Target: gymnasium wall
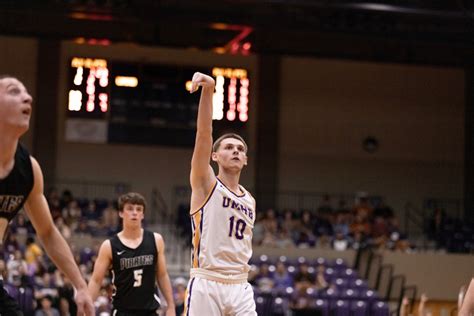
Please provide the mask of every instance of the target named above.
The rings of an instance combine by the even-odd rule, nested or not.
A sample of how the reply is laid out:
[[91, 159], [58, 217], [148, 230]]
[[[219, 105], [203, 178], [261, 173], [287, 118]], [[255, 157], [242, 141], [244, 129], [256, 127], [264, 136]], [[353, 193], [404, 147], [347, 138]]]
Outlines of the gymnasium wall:
[[[352, 193], [365, 190], [371, 194], [385, 196], [389, 205], [400, 211], [407, 200], [420, 205], [423, 197], [462, 198], [463, 185], [464, 125], [464, 71], [456, 69], [301, 58], [283, 58], [281, 102], [279, 189], [285, 190]], [[371, 155], [362, 149], [362, 141], [367, 135], [379, 139], [379, 150]]]
[[[16, 77], [22, 81], [34, 99], [36, 93], [37, 45], [37, 40], [32, 38], [21, 38], [0, 36], [0, 74], [8, 74]], [[33, 144], [34, 124], [35, 112], [37, 109], [33, 108], [33, 112], [30, 124], [30, 131], [22, 137], [21, 141], [30, 149], [32, 148]]]

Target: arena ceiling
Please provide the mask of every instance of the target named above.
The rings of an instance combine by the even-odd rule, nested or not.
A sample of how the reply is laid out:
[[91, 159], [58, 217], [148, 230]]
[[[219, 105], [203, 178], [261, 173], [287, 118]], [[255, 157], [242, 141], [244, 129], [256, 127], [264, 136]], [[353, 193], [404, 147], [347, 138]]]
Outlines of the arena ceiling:
[[1, 0], [0, 5], [0, 34], [60, 39], [84, 39], [107, 40], [113, 42], [135, 42], [140, 44], [225, 51], [232, 53], [247, 53], [311, 56], [357, 59], [363, 60], [462, 66], [474, 63], [474, 0], [404, 0], [368, 1], [310, 0], [118, 0]]

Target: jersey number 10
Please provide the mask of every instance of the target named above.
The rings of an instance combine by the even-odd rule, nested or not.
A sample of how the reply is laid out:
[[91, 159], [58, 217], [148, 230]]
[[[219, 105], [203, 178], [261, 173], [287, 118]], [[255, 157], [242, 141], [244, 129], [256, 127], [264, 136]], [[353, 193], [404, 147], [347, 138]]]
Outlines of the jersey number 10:
[[240, 219], [239, 219], [235, 222], [235, 226], [234, 228], [234, 223], [235, 217], [233, 216], [229, 218], [230, 223], [229, 236], [230, 237], [232, 237], [234, 230], [235, 227], [235, 237], [240, 240], [242, 240], [244, 236], [243, 234], [246, 227], [246, 223], [244, 220]]

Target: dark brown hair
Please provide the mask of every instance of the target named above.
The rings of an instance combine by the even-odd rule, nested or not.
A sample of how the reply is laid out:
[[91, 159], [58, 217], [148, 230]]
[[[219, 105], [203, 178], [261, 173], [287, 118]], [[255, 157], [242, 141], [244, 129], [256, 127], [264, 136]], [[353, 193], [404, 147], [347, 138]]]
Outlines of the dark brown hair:
[[144, 197], [140, 194], [135, 192], [130, 192], [120, 196], [118, 199], [118, 209], [119, 211], [123, 211], [125, 204], [142, 205], [145, 211], [146, 207], [146, 201]]

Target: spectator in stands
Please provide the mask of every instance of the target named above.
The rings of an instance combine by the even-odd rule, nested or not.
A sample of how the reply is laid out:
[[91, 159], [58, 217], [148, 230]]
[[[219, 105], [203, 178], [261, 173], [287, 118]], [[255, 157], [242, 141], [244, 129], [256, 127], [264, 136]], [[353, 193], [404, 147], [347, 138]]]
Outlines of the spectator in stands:
[[355, 217], [359, 217], [363, 223], [364, 222], [369, 221], [369, 220], [372, 216], [373, 210], [369, 203], [369, 201], [366, 195], [362, 194], [359, 198], [359, 200], [354, 207], [353, 212]]
[[8, 272], [9, 270], [8, 277], [8, 283], [16, 286], [20, 286], [22, 282], [22, 278], [25, 273], [26, 275], [27, 268], [27, 264], [23, 257], [23, 255], [21, 251], [20, 250], [16, 250], [8, 261], [7, 266]]
[[102, 221], [101, 225], [105, 230], [107, 235], [109, 236], [114, 234], [118, 232], [119, 230], [119, 218], [117, 215], [118, 212], [114, 206], [113, 202], [109, 201], [106, 208], [104, 210], [101, 217]]
[[269, 270], [269, 264], [267, 263], [262, 263], [260, 266], [258, 273], [255, 278], [255, 279], [254, 283], [261, 292], [266, 293], [270, 293], [274, 285], [274, 282], [273, 277]]
[[334, 238], [332, 241], [332, 247], [334, 250], [341, 251], [348, 249], [349, 245], [350, 244], [348, 239], [344, 235], [344, 234], [338, 231], [337, 230]]
[[374, 210], [373, 215], [374, 218], [379, 217], [386, 219], [392, 218], [394, 215], [393, 209], [384, 203], [386, 202], [382, 199], [381, 199], [379, 204], [378, 205]]
[[325, 275], [325, 271], [326, 269], [324, 265], [318, 265], [316, 268], [315, 288], [318, 290], [325, 289], [330, 286], [326, 279]]
[[70, 305], [68, 300], [64, 298], [60, 297], [59, 300], [59, 312], [60, 316], [70, 316], [74, 315], [70, 312]]
[[359, 214], [358, 214], [356, 215], [355, 215], [353, 223], [350, 226], [350, 231], [352, 235], [355, 235], [356, 233], [360, 233], [364, 235], [365, 236], [369, 236], [370, 234], [370, 225], [368, 221], [363, 216]]
[[289, 232], [290, 236], [290, 238], [294, 241], [298, 238], [298, 234], [297, 227], [298, 225], [294, 218], [294, 212], [290, 210], [286, 210], [284, 213], [283, 219], [281, 221], [279, 226], [281, 231], [285, 231]]
[[72, 200], [64, 207], [62, 211], [62, 215], [64, 219], [66, 224], [70, 226], [73, 230], [77, 228], [78, 223], [82, 215], [82, 212], [76, 200]]
[[277, 231], [278, 227], [278, 223], [276, 217], [275, 211], [272, 209], [268, 209], [265, 214], [265, 216], [262, 220], [263, 227], [265, 233], [269, 233], [273, 235], [274, 236], [276, 236]]
[[315, 286], [315, 277], [314, 275], [309, 273], [309, 268], [308, 263], [304, 262], [300, 264], [299, 269], [294, 278], [295, 285], [295, 289], [299, 290], [297, 291], [304, 290], [304, 291], [307, 289]]
[[274, 274], [273, 276], [274, 284], [275, 288], [280, 289], [284, 289], [288, 287], [292, 287], [293, 285], [293, 280], [291, 276], [289, 274], [285, 265], [282, 261], [278, 261], [276, 265], [276, 269]]
[[79, 235], [79, 236], [83, 235], [81, 236], [87, 235], [85, 236], [90, 236], [92, 231], [88, 224], [88, 221], [84, 219], [80, 221], [78, 226], [76, 230], [75, 229], [75, 234]]
[[59, 312], [56, 308], [52, 307], [53, 299], [49, 296], [44, 296], [40, 301], [40, 308], [35, 312], [35, 316], [60, 316]]
[[333, 227], [332, 231], [340, 233], [344, 236], [348, 236], [350, 231], [349, 228], [349, 223], [347, 213], [345, 213], [338, 211], [335, 215], [335, 219], [333, 225], [332, 224]]
[[72, 192], [69, 190], [64, 190], [61, 195], [60, 201], [60, 205], [61, 209], [62, 209], [68, 205], [70, 205], [68, 204], [74, 200], [74, 198]]
[[[74, 289], [72, 284], [68, 278], [64, 275], [62, 273], [62, 284], [58, 286], [57, 290], [60, 301], [63, 300], [67, 301], [70, 315], [76, 315], [77, 311], [77, 307], [74, 300]], [[60, 308], [61, 314], [61, 316], [63, 316], [63, 308]]]
[[295, 245], [292, 238], [291, 238], [289, 233], [285, 228], [284, 230], [283, 228], [279, 230], [277, 239], [276, 239], [275, 243], [276, 247], [281, 248], [291, 248], [295, 247]]
[[43, 254], [42, 248], [36, 243], [34, 237], [30, 236], [31, 237], [28, 237], [26, 241], [25, 260], [29, 267], [29, 269], [33, 269], [34, 272], [38, 267], [39, 262], [38, 264], [39, 259]]
[[298, 232], [298, 235], [296, 243], [299, 247], [303, 248], [310, 247], [314, 247], [316, 242], [316, 238], [313, 232], [315, 226], [313, 220], [309, 211], [305, 210], [302, 214], [301, 219], [297, 228]]
[[66, 224], [65, 223], [62, 217], [58, 217], [55, 221], [55, 224], [59, 231], [66, 241], [68, 241], [71, 237], [72, 232], [68, 225]]
[[185, 279], [181, 277], [179, 277], [174, 280], [173, 284], [174, 290], [174, 298], [176, 315], [182, 315], [184, 309], [186, 294], [186, 289], [187, 283]]
[[14, 253], [15, 251], [20, 249], [20, 246], [17, 240], [16, 236], [17, 235], [13, 233], [9, 233], [4, 243], [4, 248], [2, 249], [8, 253]]

